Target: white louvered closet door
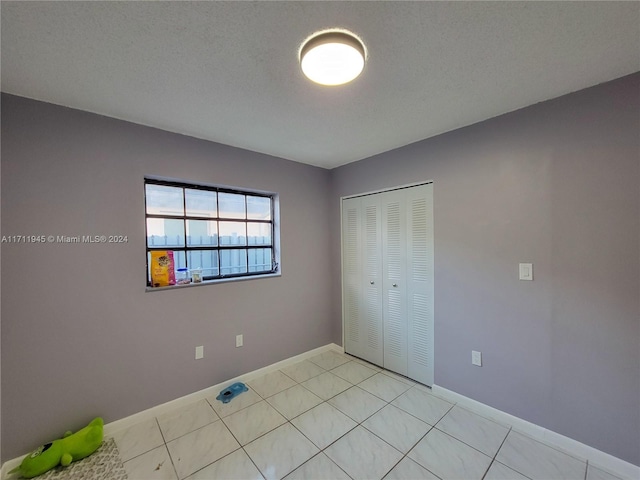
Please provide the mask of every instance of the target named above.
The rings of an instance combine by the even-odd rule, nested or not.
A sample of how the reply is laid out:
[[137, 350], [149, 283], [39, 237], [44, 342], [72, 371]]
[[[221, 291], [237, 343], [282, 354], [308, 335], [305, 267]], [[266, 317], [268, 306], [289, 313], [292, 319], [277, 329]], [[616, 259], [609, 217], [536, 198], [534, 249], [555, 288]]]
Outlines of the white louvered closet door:
[[433, 385], [433, 334], [434, 330], [433, 287], [433, 190], [432, 183], [343, 200], [343, 300], [345, 351], [370, 362], [429, 385]]
[[377, 365], [383, 365], [383, 330], [382, 297], [383, 288], [382, 277], [382, 264], [381, 215], [380, 200], [379, 195], [361, 196], [361, 205], [363, 216], [363, 232], [362, 265], [363, 313], [362, 322], [366, 338], [364, 342], [364, 352], [362, 358]]
[[406, 253], [406, 224], [404, 190], [398, 190], [380, 194], [382, 205], [383, 285], [383, 314], [384, 336], [384, 367], [403, 375], [408, 375], [407, 359], [408, 355], [407, 321]]
[[427, 385], [432, 385], [434, 380], [433, 375], [434, 370], [433, 359], [434, 306], [433, 233], [433, 193], [432, 184], [407, 189], [406, 208], [407, 220], [407, 309], [408, 349], [408, 371], [407, 376]]
[[362, 306], [362, 276], [361, 261], [362, 255], [361, 224], [362, 218], [360, 206], [360, 198], [352, 198], [343, 200], [342, 223], [343, 247], [343, 285], [344, 335], [345, 351], [356, 356], [363, 358], [364, 350], [363, 344], [364, 338], [362, 330], [361, 314]]

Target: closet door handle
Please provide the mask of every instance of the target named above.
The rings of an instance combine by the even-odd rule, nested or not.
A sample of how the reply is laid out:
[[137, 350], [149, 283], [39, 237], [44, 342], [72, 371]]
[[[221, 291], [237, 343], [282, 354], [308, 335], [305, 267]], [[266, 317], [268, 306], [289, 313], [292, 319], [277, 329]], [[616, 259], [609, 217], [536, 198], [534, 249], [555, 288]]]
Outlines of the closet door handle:
[[370, 284], [373, 285], [376, 283], [374, 281], [370, 281]]
[[399, 286], [395, 283], [391, 286], [395, 287]]

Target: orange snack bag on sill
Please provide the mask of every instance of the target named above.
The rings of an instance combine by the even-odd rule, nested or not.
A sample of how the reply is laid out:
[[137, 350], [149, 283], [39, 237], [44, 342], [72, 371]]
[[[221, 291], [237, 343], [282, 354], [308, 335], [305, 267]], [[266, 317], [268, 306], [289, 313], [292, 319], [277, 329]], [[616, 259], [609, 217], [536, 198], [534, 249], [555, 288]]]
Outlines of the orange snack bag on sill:
[[159, 287], [175, 285], [175, 275], [173, 251], [151, 251], [151, 283], [153, 287]]

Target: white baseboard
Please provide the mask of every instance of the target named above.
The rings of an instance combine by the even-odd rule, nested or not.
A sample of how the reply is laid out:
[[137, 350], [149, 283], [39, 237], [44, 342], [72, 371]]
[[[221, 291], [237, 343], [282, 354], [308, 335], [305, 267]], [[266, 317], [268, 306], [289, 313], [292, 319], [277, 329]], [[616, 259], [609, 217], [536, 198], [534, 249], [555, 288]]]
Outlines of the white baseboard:
[[433, 394], [451, 402], [456, 403], [485, 417], [508, 426], [521, 433], [555, 447], [573, 456], [586, 461], [591, 465], [621, 478], [631, 480], [640, 479], [640, 467], [567, 437], [472, 399], [434, 384], [432, 388]]
[[[138, 423], [158, 416], [169, 411], [188, 405], [210, 396], [216, 395], [223, 389], [235, 382], [247, 382], [258, 377], [327, 351], [332, 350], [342, 353], [344, 348], [332, 343], [270, 365], [236, 377], [199, 391], [156, 406], [104, 425], [104, 437], [111, 437], [115, 433]], [[18, 466], [28, 451], [23, 456], [6, 461], [0, 470], [0, 479], [6, 479], [9, 471]]]

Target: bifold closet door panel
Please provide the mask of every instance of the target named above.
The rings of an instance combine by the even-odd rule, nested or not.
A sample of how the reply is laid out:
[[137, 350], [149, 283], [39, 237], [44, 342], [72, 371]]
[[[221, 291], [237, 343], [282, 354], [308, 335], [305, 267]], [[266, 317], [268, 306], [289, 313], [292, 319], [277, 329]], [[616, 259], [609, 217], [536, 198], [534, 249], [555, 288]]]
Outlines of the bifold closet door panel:
[[361, 243], [361, 214], [359, 197], [344, 200], [342, 206], [343, 223], [342, 227], [343, 243], [343, 298], [344, 320], [344, 347], [346, 352], [360, 357], [364, 354], [363, 342], [362, 325], [360, 320], [362, 299], [361, 286], [362, 282], [361, 261], [362, 256]]
[[383, 366], [383, 333], [382, 302], [382, 239], [380, 197], [375, 195], [361, 197], [362, 225], [362, 264], [362, 322], [365, 338], [363, 344], [364, 350], [362, 358], [379, 366]]
[[384, 361], [384, 368], [408, 376], [407, 299], [406, 270], [406, 222], [405, 207], [406, 203], [404, 189], [380, 194], [382, 218], [383, 300]]
[[434, 292], [433, 282], [434, 274], [434, 265], [433, 258], [434, 252], [433, 213], [433, 184], [407, 189], [406, 207], [407, 217], [407, 300], [408, 354], [408, 377], [428, 385], [433, 385], [433, 370]]
[[382, 250], [381, 234], [380, 201], [376, 196], [367, 196], [343, 200], [343, 278], [345, 345], [346, 352], [380, 366], [383, 366], [382, 292], [382, 284], [381, 280], [382, 270], [381, 258]]

